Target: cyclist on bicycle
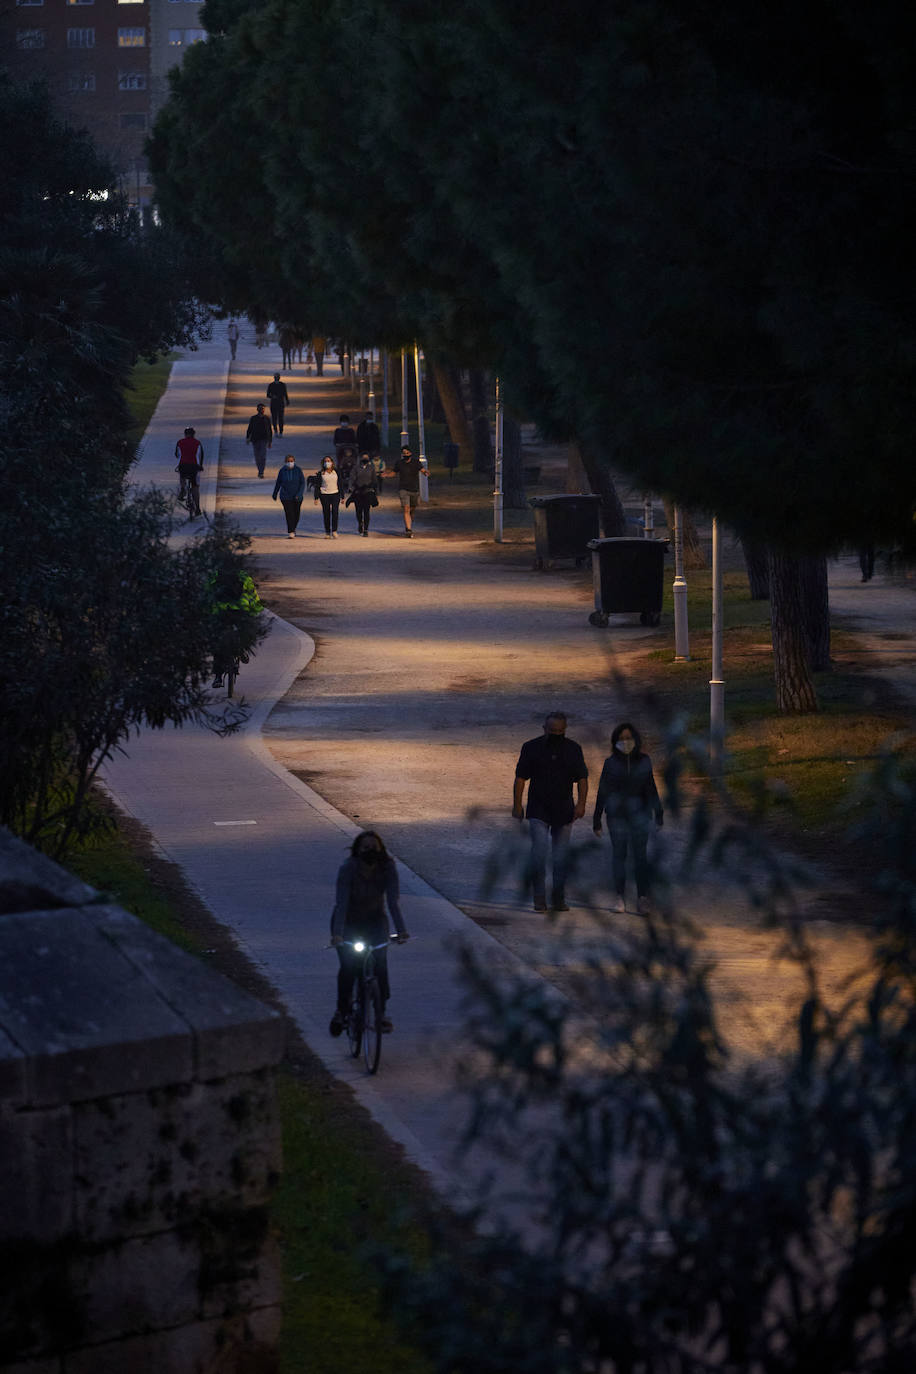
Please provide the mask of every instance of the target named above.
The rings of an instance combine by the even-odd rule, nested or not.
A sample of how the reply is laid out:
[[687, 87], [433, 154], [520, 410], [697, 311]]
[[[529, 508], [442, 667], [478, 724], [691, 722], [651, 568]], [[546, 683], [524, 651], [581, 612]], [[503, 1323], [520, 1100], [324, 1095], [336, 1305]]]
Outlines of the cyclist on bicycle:
[[204, 468], [204, 453], [203, 446], [197, 438], [193, 427], [185, 427], [184, 437], [177, 442], [174, 454], [178, 460], [177, 470], [180, 478], [179, 500], [185, 501], [187, 494], [187, 487], [189, 484], [193, 494], [195, 516], [200, 516], [199, 487], [199, 474]]
[[[389, 938], [390, 922], [394, 923], [397, 944], [405, 943], [409, 938], [399, 905], [399, 883], [396, 866], [377, 832], [367, 830], [358, 834], [351, 848], [351, 854], [338, 871], [335, 904], [331, 920], [331, 943], [336, 947], [340, 964], [337, 988], [337, 1006], [329, 1026], [331, 1036], [339, 1036], [343, 1031], [360, 957], [345, 941], [363, 940], [370, 945], [384, 944]], [[382, 1000], [382, 1031], [389, 1032], [394, 1028], [384, 1012], [390, 993], [387, 965], [387, 948], [376, 950], [375, 969]]]
[[252, 634], [251, 619], [257, 619], [263, 610], [254, 582], [248, 573], [232, 568], [214, 576], [212, 580], [213, 604], [212, 609], [218, 628], [213, 656], [214, 677], [212, 685], [216, 688], [222, 687], [224, 677], [234, 669], [237, 673], [239, 662], [247, 663], [258, 636]]

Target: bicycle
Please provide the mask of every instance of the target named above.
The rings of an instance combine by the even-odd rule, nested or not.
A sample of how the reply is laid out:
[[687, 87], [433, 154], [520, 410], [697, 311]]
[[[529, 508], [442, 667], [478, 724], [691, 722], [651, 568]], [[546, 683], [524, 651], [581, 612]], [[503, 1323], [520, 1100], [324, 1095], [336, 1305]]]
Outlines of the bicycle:
[[375, 1074], [379, 1066], [383, 1031], [382, 1024], [384, 1011], [380, 987], [375, 974], [375, 951], [387, 947], [389, 939], [373, 947], [362, 940], [340, 941], [354, 950], [361, 958], [353, 984], [350, 1006], [345, 1017], [345, 1025], [351, 1057], [358, 1058], [362, 1049], [368, 1074]]
[[179, 502], [187, 509], [189, 521], [198, 518], [201, 513], [199, 505], [199, 496], [196, 482], [187, 476], [181, 474], [179, 486]]

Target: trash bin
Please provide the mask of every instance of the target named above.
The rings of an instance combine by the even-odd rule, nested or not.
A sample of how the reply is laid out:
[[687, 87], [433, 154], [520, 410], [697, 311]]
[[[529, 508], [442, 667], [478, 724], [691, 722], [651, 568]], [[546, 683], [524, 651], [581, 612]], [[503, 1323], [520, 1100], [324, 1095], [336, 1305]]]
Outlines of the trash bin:
[[536, 560], [535, 567], [541, 570], [555, 560], [563, 558], [575, 559], [577, 567], [588, 558], [589, 542], [598, 538], [600, 499], [597, 495], [564, 494], [533, 498], [528, 502], [534, 511]]
[[595, 610], [589, 617], [589, 624], [602, 627], [608, 625], [608, 614], [639, 612], [642, 625], [655, 625], [659, 624], [663, 594], [663, 565], [669, 541], [630, 537], [592, 539], [587, 547], [592, 551]]

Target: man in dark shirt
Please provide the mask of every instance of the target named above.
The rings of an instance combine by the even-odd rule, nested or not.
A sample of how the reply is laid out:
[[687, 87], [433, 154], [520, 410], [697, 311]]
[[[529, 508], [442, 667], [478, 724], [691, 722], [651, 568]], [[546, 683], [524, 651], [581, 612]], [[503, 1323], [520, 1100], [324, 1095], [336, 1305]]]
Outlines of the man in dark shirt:
[[273, 381], [268, 385], [266, 393], [270, 403], [271, 419], [274, 433], [280, 435], [284, 433], [284, 419], [285, 409], [289, 403], [289, 398], [287, 388], [279, 373], [275, 373]]
[[407, 445], [401, 448], [400, 457], [391, 470], [384, 472], [382, 476], [396, 476], [398, 480], [399, 495], [404, 521], [406, 538], [412, 538], [412, 517], [418, 503], [420, 486], [420, 462], [412, 453]]
[[254, 456], [260, 478], [264, 477], [267, 450], [272, 446], [272, 428], [270, 419], [266, 416], [264, 403], [258, 403], [256, 413], [249, 419], [246, 435], [246, 442], [252, 444]]
[[[531, 843], [531, 877], [534, 910], [546, 911], [546, 871], [549, 841], [552, 848], [552, 910], [559, 912], [566, 911], [565, 885], [572, 823], [584, 815], [588, 792], [588, 772], [580, 744], [566, 738], [567, 719], [565, 713], [556, 710], [545, 718], [543, 735], [523, 743], [516, 769], [512, 814], [517, 819], [528, 818]], [[525, 782], [529, 783], [527, 810], [523, 810]], [[573, 800], [573, 785], [577, 788], [577, 798]]]

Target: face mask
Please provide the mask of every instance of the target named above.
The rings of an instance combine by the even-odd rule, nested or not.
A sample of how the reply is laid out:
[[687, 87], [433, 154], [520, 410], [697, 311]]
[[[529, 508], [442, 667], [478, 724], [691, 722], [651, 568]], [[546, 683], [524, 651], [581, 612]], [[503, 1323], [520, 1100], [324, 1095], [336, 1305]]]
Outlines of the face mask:
[[330, 471], [332, 465], [327, 462], [323, 464], [324, 470], [329, 471]]
[[285, 467], [286, 465], [287, 469], [293, 469], [294, 463], [292, 462], [286, 462]]
[[634, 739], [619, 739], [615, 747], [618, 751], [625, 755], [629, 755], [636, 747]]

